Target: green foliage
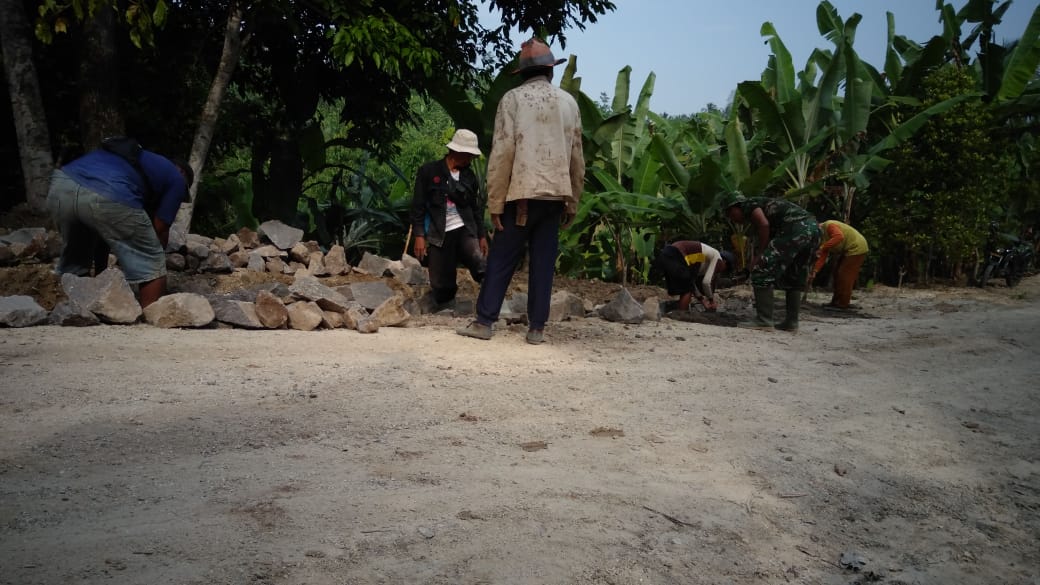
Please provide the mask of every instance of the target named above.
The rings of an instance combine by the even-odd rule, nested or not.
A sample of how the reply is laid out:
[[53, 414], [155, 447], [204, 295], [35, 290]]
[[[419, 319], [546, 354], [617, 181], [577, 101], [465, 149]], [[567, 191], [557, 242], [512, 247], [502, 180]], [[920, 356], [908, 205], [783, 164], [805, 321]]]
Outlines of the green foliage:
[[[998, 45], [991, 34], [1008, 5], [990, 0], [968, 0], [960, 11], [938, 4], [942, 32], [920, 44], [899, 35], [890, 14], [883, 76], [853, 50], [860, 15], [843, 20], [829, 1], [819, 3], [815, 23], [826, 47], [813, 52], [799, 71], [772, 23], [762, 23], [760, 33], [772, 52], [761, 79], [739, 84], [732, 105], [676, 118], [650, 110], [656, 77], [650, 73], [631, 104], [631, 68], [620, 69], [613, 94], [594, 100], [583, 94], [573, 55], [560, 82], [578, 101], [583, 121], [588, 181], [575, 224], [562, 234], [560, 269], [569, 274], [624, 281], [648, 279], [650, 261], [662, 242], [686, 237], [717, 245], [731, 239], [733, 226], [718, 220], [718, 196], [733, 189], [791, 197], [826, 216], [839, 215], [862, 227], [870, 238], [881, 277], [891, 281], [902, 267], [914, 278], [951, 273], [971, 262], [990, 218], [1011, 226], [1040, 220], [1040, 155], [1034, 131], [1040, 104], [1038, 8], [1017, 44]], [[562, 44], [564, 29], [582, 26], [615, 6], [603, 0], [528, 1], [494, 0], [504, 26], [485, 30], [476, 17], [480, 2], [401, 1], [261, 0], [245, 4], [242, 35], [249, 38], [229, 89], [197, 200], [196, 231], [218, 235], [274, 217], [296, 222], [322, 242], [345, 241], [357, 256], [365, 248], [392, 256], [401, 251], [414, 172], [421, 163], [441, 157], [455, 126], [475, 130], [486, 155], [490, 149], [495, 110], [502, 94], [520, 82], [508, 64], [517, 54], [508, 29], [551, 35]], [[77, 95], [66, 87], [76, 73], [76, 26], [96, 10], [119, 7], [120, 45], [119, 62], [130, 79], [122, 106], [129, 126], [149, 146], [183, 157], [219, 56], [227, 4], [196, 1], [39, 0], [38, 38], [52, 42], [39, 56], [53, 134], [76, 134]]]
[[[977, 249], [986, 238], [988, 222], [996, 216], [1008, 191], [1011, 160], [1007, 153], [1009, 145], [991, 137], [992, 115], [986, 104], [979, 100], [962, 100], [940, 116], [926, 121], [912, 141], [902, 143], [888, 153], [893, 163], [872, 183], [875, 205], [863, 229], [873, 248], [907, 271], [912, 278], [926, 278], [939, 269], [956, 270], [960, 265], [972, 263]], [[977, 81], [968, 70], [947, 65], [926, 78], [921, 94], [922, 110], [959, 96], [971, 95]], [[910, 118], [918, 112], [907, 106], [903, 115]], [[893, 275], [891, 267], [883, 277], [891, 280]]]
[[123, 5], [122, 17], [127, 27], [128, 37], [137, 48], [152, 47], [155, 41], [155, 31], [162, 28], [166, 23], [169, 8], [165, 0], [134, 0], [128, 3], [124, 3], [113, 0], [74, 0], [70, 2], [60, 3], [54, 0], [42, 0], [37, 9], [38, 17], [34, 31], [38, 39], [48, 44], [54, 41], [54, 34], [67, 34], [75, 21], [93, 16], [98, 10], [120, 10]]

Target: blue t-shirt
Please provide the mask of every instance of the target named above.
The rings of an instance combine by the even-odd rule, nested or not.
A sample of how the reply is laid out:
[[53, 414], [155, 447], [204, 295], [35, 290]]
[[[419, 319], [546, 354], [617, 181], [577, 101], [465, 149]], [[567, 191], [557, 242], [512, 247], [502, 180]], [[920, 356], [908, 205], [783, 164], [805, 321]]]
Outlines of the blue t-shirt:
[[[146, 187], [140, 174], [132, 165], [120, 156], [99, 148], [64, 165], [61, 170], [79, 184], [109, 199], [137, 209], [143, 209]], [[150, 151], [141, 151], [140, 162], [159, 200], [156, 216], [168, 225], [173, 223], [181, 203], [188, 198], [187, 185], [177, 166], [164, 157]]]

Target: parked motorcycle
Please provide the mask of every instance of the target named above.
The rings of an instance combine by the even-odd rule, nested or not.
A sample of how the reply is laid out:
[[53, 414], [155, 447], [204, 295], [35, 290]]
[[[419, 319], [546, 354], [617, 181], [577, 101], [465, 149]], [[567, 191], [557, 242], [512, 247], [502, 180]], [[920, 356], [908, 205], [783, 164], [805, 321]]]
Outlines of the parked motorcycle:
[[1031, 243], [1020, 239], [1012, 235], [999, 233], [997, 223], [991, 223], [982, 265], [976, 279], [977, 286], [984, 288], [992, 278], [1004, 278], [1008, 287], [1013, 287], [1017, 285], [1032, 264], [1033, 258], [1033, 248]]

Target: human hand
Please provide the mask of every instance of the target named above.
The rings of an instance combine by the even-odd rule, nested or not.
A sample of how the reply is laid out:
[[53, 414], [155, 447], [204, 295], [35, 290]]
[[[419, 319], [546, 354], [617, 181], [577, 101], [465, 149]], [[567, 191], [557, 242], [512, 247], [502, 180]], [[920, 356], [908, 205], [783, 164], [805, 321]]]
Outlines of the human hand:
[[418, 260], [422, 260], [425, 256], [427, 251], [426, 245], [426, 241], [424, 236], [416, 236], [414, 244], [414, 255]]
[[701, 302], [707, 312], [714, 312], [718, 309], [718, 304], [711, 298], [706, 297], [702, 297]]
[[561, 227], [564, 229], [568, 228], [573, 222], [575, 218], [575, 214], [568, 212], [564, 212], [561, 217]]
[[503, 231], [504, 227], [501, 221], [501, 214], [491, 214], [491, 218], [493, 226], [496, 231]]
[[486, 258], [488, 255], [488, 242], [486, 237], [479, 238], [479, 249], [482, 256]]

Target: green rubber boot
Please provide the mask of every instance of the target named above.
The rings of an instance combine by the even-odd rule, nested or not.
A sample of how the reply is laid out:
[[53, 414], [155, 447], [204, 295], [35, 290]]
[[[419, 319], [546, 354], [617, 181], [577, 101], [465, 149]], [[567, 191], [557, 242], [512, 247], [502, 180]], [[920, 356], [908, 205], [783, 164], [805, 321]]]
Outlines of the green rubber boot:
[[784, 321], [777, 325], [775, 329], [792, 332], [797, 332], [798, 328], [800, 307], [801, 303], [801, 292], [796, 290], [787, 290], [785, 298], [786, 311]]
[[738, 323], [738, 327], [744, 328], [761, 329], [774, 329], [773, 314], [773, 286], [767, 287], [756, 287], [753, 289], [755, 302], [756, 315], [753, 320]]

